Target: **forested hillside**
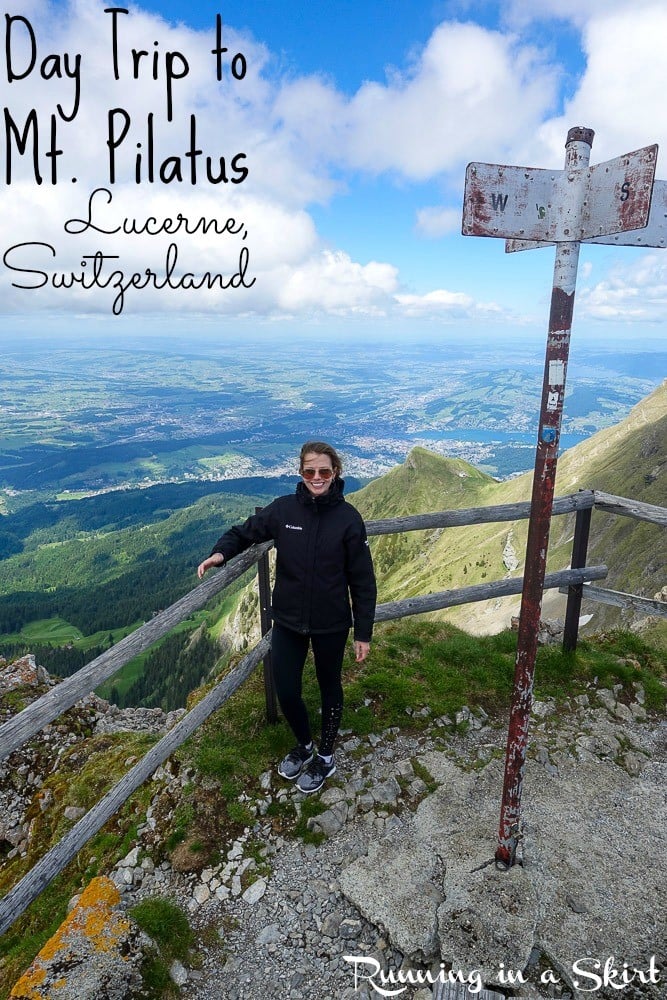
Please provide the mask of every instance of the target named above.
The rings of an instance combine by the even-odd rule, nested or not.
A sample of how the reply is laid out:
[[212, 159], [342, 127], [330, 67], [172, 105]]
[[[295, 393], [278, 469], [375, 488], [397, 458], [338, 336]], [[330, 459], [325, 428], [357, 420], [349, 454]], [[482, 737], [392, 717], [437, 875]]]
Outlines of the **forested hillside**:
[[[200, 498], [193, 505], [171, 512], [163, 508], [156, 509], [150, 495], [145, 502], [153, 521], [143, 524], [138, 506], [143, 499], [132, 494], [133, 510], [122, 494], [97, 498], [94, 505], [79, 501], [70, 503], [71, 515], [54, 523], [54, 532], [61, 540], [49, 539], [51, 528], [46, 526], [55, 506], [40, 505], [36, 512], [28, 508], [7, 519], [9, 531], [23, 532], [22, 551], [0, 561], [0, 633], [4, 645], [21, 641], [20, 631], [33, 622], [59, 617], [85, 637], [103, 633], [99, 640], [107, 644], [107, 633], [150, 618], [156, 612], [172, 603], [196, 584], [195, 567], [225, 527], [246, 517], [256, 504], [266, 503], [269, 498], [219, 494]], [[118, 526], [129, 519], [131, 527]]]

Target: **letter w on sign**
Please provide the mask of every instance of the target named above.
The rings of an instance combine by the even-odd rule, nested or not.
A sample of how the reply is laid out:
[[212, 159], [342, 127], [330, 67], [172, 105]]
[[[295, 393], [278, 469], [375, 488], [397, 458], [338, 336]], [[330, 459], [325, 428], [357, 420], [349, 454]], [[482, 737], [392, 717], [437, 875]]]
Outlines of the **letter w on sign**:
[[602, 163], [566, 171], [470, 162], [466, 173], [462, 235], [487, 236], [526, 241], [575, 242], [641, 228], [647, 225], [652, 193], [658, 146], [652, 145]]

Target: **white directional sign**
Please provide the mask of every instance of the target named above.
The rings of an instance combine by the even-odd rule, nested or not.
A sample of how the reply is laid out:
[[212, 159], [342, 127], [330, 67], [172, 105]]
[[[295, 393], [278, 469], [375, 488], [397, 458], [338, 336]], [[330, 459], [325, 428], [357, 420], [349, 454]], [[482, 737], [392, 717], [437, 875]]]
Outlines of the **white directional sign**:
[[[655, 180], [654, 184], [648, 221], [644, 228], [600, 236], [584, 241], [590, 243], [610, 245], [661, 248], [667, 247], [667, 181]], [[505, 249], [507, 253], [554, 245], [554, 241], [535, 241], [520, 239], [507, 239]]]
[[488, 236], [525, 241], [567, 242], [582, 241], [644, 227], [648, 220], [657, 156], [657, 145], [652, 145], [620, 157], [592, 166], [564, 171], [480, 163], [469, 163], [466, 173], [462, 234], [467, 235]]

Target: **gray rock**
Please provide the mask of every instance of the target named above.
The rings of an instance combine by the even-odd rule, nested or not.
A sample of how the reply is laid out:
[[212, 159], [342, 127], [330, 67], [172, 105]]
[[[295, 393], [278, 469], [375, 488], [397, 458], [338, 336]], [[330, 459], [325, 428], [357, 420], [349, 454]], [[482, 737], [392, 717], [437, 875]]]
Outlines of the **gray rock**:
[[392, 942], [406, 954], [429, 957], [437, 953], [437, 906], [442, 900], [442, 865], [427, 845], [409, 836], [406, 843], [400, 839], [388, 838], [370, 843], [368, 855], [357, 860], [343, 870], [340, 877], [341, 890], [369, 921], [387, 928]]
[[377, 785], [370, 790], [373, 798], [377, 804], [394, 806], [401, 793], [401, 789], [396, 779], [391, 777]]
[[615, 714], [616, 702], [616, 698], [611, 690], [603, 688], [596, 690], [596, 695], [597, 699], [611, 714]]
[[87, 810], [85, 808], [73, 806], [67, 806], [64, 811], [64, 818], [71, 821], [77, 821], [85, 815]]
[[339, 802], [344, 801], [346, 797], [343, 789], [339, 787], [333, 786], [325, 789], [320, 796], [320, 800], [324, 805], [331, 806]]
[[344, 916], [336, 910], [335, 912], [327, 915], [322, 923], [321, 929], [321, 933], [331, 938], [336, 938], [339, 934], [339, 930]]
[[199, 905], [202, 905], [210, 899], [211, 895], [211, 891], [207, 884], [201, 883], [194, 888], [193, 897]]
[[259, 878], [254, 882], [243, 892], [242, 897], [245, 902], [251, 905], [257, 904], [267, 890], [267, 881], [263, 878]]
[[174, 960], [171, 965], [169, 971], [170, 977], [175, 984], [180, 987], [184, 986], [187, 984], [189, 976], [187, 971], [180, 961]]
[[257, 944], [261, 946], [278, 943], [282, 940], [283, 936], [278, 923], [273, 923], [264, 927], [256, 937]]
[[362, 929], [362, 924], [360, 920], [351, 918], [346, 918], [340, 923], [339, 932], [342, 939], [350, 939], [357, 938], [360, 936]]
[[622, 758], [622, 763], [627, 773], [633, 777], [638, 777], [641, 773], [647, 759], [640, 753], [633, 751], [627, 751]]
[[137, 867], [140, 850], [140, 846], [135, 846], [122, 860], [118, 862], [118, 867], [129, 867], [133, 868]]
[[339, 832], [345, 824], [348, 813], [348, 805], [343, 801], [336, 803], [329, 809], [323, 813], [309, 819], [307, 823], [308, 830], [324, 833], [328, 838]]

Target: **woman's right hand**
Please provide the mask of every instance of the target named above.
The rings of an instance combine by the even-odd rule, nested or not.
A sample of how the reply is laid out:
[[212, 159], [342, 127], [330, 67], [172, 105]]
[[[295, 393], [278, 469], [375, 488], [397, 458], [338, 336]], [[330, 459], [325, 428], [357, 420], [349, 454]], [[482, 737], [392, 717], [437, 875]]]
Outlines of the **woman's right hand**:
[[197, 573], [199, 579], [202, 579], [207, 570], [212, 568], [221, 566], [224, 562], [224, 556], [220, 553], [215, 553], [205, 560], [198, 566]]

